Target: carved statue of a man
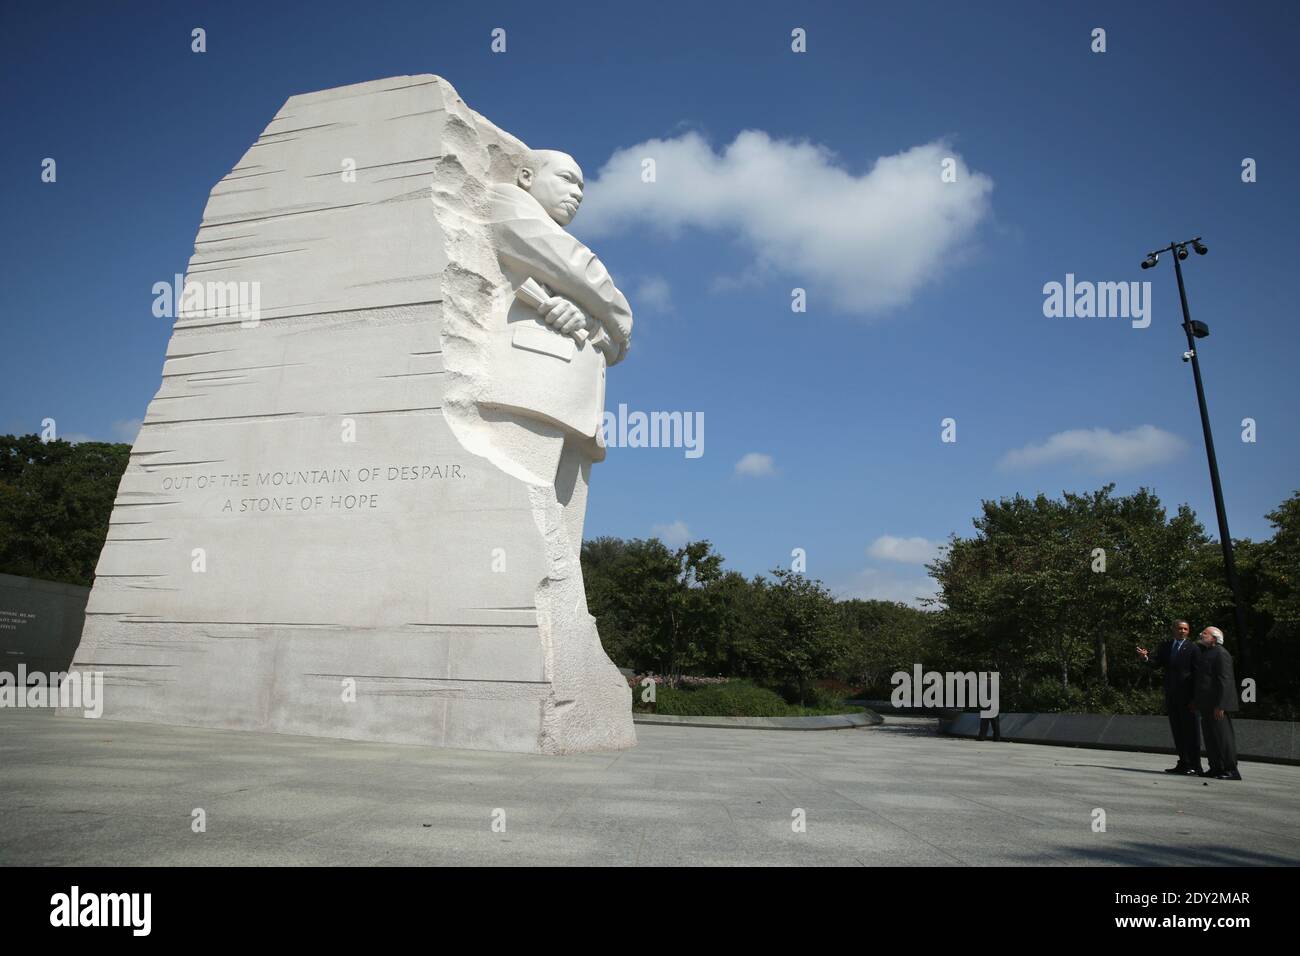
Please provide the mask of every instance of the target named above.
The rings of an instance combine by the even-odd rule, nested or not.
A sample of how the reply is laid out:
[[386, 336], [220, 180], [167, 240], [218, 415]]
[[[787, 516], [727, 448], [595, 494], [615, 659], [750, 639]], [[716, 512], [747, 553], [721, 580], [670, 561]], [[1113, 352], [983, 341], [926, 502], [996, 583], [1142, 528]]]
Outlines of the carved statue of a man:
[[595, 334], [593, 341], [610, 366], [624, 358], [630, 341], [632, 317], [627, 301], [615, 286], [600, 260], [584, 245], [564, 231], [577, 213], [583, 197], [584, 182], [581, 168], [569, 154], [552, 150], [536, 150], [519, 169], [516, 184], [501, 184], [495, 187], [493, 217], [500, 261], [514, 271], [540, 272], [531, 276], [554, 292], [544, 311], [545, 322], [563, 334], [575, 334], [580, 328]]
[[493, 376], [479, 403], [484, 418], [505, 429], [493, 440], [534, 482], [553, 481], [574, 558], [580, 549], [590, 464], [605, 457], [601, 431], [605, 368], [624, 359], [629, 346], [632, 324], [631, 309], [600, 260], [583, 244], [563, 229], [572, 221], [583, 198], [583, 172], [570, 155], [554, 150], [534, 150], [523, 160], [514, 182], [491, 186], [490, 225], [499, 264], [513, 290], [532, 280], [545, 295], [537, 305], [513, 300], [504, 321], [491, 327]]

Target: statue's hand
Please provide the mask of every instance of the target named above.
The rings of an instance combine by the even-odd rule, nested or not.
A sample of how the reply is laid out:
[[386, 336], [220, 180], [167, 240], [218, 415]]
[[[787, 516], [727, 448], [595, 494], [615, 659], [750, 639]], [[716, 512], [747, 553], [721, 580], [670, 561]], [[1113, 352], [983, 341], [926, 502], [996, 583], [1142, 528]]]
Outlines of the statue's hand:
[[552, 328], [561, 334], [576, 336], [577, 331], [589, 329], [589, 319], [574, 303], [562, 297], [552, 296], [543, 305], [540, 311], [543, 320]]

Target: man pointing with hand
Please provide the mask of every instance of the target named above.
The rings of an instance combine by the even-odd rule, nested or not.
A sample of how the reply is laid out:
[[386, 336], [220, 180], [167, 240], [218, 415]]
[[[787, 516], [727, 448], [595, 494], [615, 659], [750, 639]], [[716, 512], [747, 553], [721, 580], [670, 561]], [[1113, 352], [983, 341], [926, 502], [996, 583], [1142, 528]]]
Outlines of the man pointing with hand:
[[1165, 705], [1178, 758], [1177, 765], [1164, 771], [1171, 774], [1202, 775], [1196, 715], [1189, 708], [1193, 700], [1193, 669], [1197, 659], [1197, 650], [1190, 637], [1190, 624], [1184, 620], [1176, 620], [1172, 626], [1172, 637], [1160, 644], [1153, 659], [1146, 648], [1136, 647], [1139, 658], [1145, 663], [1162, 669]]

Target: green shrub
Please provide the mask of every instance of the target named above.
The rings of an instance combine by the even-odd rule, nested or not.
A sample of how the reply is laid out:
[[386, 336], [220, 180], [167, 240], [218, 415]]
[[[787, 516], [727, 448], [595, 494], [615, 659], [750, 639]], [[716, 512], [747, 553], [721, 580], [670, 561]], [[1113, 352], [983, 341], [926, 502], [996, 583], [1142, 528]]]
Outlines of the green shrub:
[[694, 688], [675, 688], [660, 686], [657, 690], [656, 713], [686, 716], [782, 716], [788, 708], [779, 695], [745, 681], [735, 681], [724, 684]]
[[1076, 685], [1066, 689], [1058, 680], [1051, 678], [1043, 678], [1030, 683], [1021, 694], [1015, 696], [1009, 708], [1004, 701], [1001, 706], [1002, 711], [1013, 711], [1044, 713], [1077, 712], [1084, 710], [1083, 693]]
[[1107, 686], [1103, 687], [1091, 686], [1084, 690], [1084, 707], [1087, 712], [1094, 713], [1137, 715], [1155, 715], [1164, 713], [1164, 700], [1162, 690], [1156, 688], [1123, 690]]
[[819, 687], [814, 687], [807, 702], [807, 706], [819, 709], [842, 709], [845, 704], [846, 695], [845, 691], [837, 688]]
[[1109, 686], [1091, 685], [1084, 687], [1073, 685], [1067, 690], [1057, 680], [1045, 678], [1030, 684], [1021, 695], [1004, 695], [1002, 710], [1008, 712], [1065, 713], [1086, 713], [1148, 715], [1162, 714], [1164, 710], [1162, 691], [1157, 688], [1147, 689], [1137, 688], [1125, 690]]

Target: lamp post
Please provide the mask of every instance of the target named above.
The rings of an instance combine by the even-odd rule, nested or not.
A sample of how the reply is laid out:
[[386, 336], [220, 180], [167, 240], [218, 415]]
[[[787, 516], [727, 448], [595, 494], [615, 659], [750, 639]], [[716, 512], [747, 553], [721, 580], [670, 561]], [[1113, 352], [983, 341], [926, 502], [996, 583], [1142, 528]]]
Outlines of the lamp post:
[[1140, 266], [1144, 269], [1154, 268], [1163, 252], [1172, 252], [1183, 317], [1183, 328], [1186, 335], [1188, 348], [1183, 355], [1184, 362], [1191, 362], [1211, 480], [1226, 578], [1233, 597], [1235, 621], [1240, 660], [1240, 674], [1247, 675], [1252, 672], [1244, 608], [1234, 562], [1232, 539], [1229, 530], [1196, 345], [1196, 341], [1209, 336], [1209, 327], [1203, 322], [1191, 320], [1180, 262], [1187, 258], [1189, 244], [1199, 256], [1206, 254], [1208, 250], [1199, 236], [1194, 239], [1172, 243], [1164, 248], [1150, 252]]

